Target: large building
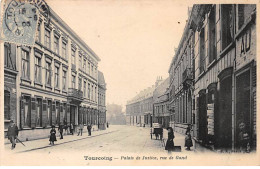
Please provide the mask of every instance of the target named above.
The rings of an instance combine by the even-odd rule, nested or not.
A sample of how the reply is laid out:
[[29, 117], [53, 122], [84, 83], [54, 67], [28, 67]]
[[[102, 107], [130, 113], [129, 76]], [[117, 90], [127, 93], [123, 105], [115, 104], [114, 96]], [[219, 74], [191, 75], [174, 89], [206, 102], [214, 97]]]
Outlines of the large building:
[[[194, 103], [192, 101], [193, 99], [194, 85], [194, 31], [190, 27], [189, 21], [187, 22], [180, 42], [178, 47], [175, 51], [175, 55], [172, 60], [169, 70], [170, 86], [169, 84], [170, 97], [169, 102], [169, 107], [172, 117], [170, 122], [170, 126], [174, 128], [174, 130], [180, 133], [185, 133], [187, 126], [194, 123], [194, 111], [192, 111], [192, 107]], [[190, 10], [189, 13], [190, 15]]]
[[[173, 91], [170, 90], [171, 109], [175, 115], [174, 119], [174, 123], [180, 133], [184, 131], [179, 128], [185, 128], [187, 124], [193, 124], [193, 133], [195, 139], [203, 144], [211, 147], [216, 150], [232, 150], [234, 151], [239, 149], [239, 126], [243, 121], [250, 138], [250, 145], [251, 149], [256, 149], [256, 22], [256, 5], [248, 4], [207, 4], [203, 5], [194, 5], [192, 9], [181, 41], [169, 70], [170, 78], [170, 87]], [[192, 48], [189, 55], [189, 48]]]
[[169, 109], [169, 78], [166, 78], [163, 82], [159, 84], [157, 88], [156, 87], [153, 93], [153, 113], [152, 118], [153, 116], [153, 122], [156, 123], [162, 124], [162, 127], [166, 128], [169, 127], [171, 116]]
[[107, 112], [106, 107], [106, 93], [107, 87], [106, 89], [106, 84], [104, 76], [102, 72], [98, 71], [98, 108], [99, 112], [98, 117], [99, 115], [98, 128], [101, 129], [105, 129], [106, 127], [106, 110]]
[[104, 123], [105, 85], [104, 81], [98, 83], [98, 63], [100, 59], [76, 33], [50, 8], [50, 14], [48, 19], [40, 13], [35, 45], [31, 47], [23, 45], [16, 46], [12, 44], [6, 43], [1, 47], [4, 51], [5, 61], [4, 102], [5, 132], [11, 119], [19, 126], [20, 133], [19, 136], [21, 140], [28, 140], [46, 137], [49, 135], [49, 128], [53, 125], [58, 126], [59, 124], [66, 125], [72, 124], [76, 126], [81, 123], [86, 124], [91, 123], [97, 130], [99, 122]]
[[153, 122], [153, 93], [157, 86], [158, 87], [163, 80], [162, 77], [158, 77], [154, 85], [143, 90], [139, 93], [132, 99], [127, 102], [126, 108], [126, 112], [127, 124], [131, 125], [148, 126], [146, 125], [150, 126]]

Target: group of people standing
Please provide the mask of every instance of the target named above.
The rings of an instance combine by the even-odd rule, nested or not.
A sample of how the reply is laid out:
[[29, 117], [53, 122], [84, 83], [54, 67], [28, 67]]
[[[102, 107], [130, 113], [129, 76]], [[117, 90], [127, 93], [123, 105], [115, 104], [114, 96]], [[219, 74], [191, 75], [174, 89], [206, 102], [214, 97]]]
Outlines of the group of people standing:
[[[60, 134], [60, 139], [63, 139], [63, 131], [64, 129], [66, 133], [67, 131], [67, 134], [75, 135], [74, 134], [75, 125], [71, 124], [69, 126], [65, 125], [61, 125], [61, 123], [58, 127], [58, 131]], [[49, 142], [50, 140], [50, 145], [54, 145], [54, 142], [57, 141], [56, 136], [56, 130], [54, 125], [52, 125], [52, 127], [50, 131], [50, 135]], [[77, 126], [78, 131], [78, 135], [77, 136], [81, 135], [81, 137], [83, 132], [84, 126], [82, 123]], [[91, 136], [91, 133], [92, 125], [90, 124], [87, 125], [88, 135]]]
[[[174, 134], [173, 129], [172, 127], [168, 127], [167, 129], [168, 133], [168, 138], [166, 143], [165, 150], [168, 150], [168, 152], [175, 151], [175, 148], [173, 139], [175, 138]], [[186, 130], [185, 135], [186, 135], [185, 138], [185, 145], [183, 145], [187, 148], [185, 149], [189, 151], [192, 150], [189, 148], [193, 146], [190, 130], [191, 130], [191, 126], [189, 125]]]

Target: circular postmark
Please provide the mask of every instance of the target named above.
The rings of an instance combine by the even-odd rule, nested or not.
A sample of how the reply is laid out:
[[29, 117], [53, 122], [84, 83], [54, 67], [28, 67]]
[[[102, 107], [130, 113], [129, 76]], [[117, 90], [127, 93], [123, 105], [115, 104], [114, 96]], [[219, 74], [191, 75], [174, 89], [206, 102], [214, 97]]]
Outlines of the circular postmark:
[[32, 32], [32, 25], [37, 22], [38, 18], [38, 14], [37, 16], [38, 11], [35, 6], [29, 3], [22, 2], [18, 1], [12, 0], [8, 5], [5, 11], [5, 20], [6, 28], [16, 36], [19, 37], [24, 35], [26, 31], [27, 32]]

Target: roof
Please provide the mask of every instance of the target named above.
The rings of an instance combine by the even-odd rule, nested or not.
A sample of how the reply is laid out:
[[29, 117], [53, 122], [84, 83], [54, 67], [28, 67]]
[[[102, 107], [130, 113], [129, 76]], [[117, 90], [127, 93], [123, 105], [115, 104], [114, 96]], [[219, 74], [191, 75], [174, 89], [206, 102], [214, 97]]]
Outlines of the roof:
[[75, 31], [70, 28], [58, 15], [53, 11], [51, 7], [49, 7], [50, 11], [51, 18], [52, 16], [54, 20], [55, 18], [56, 20], [65, 30], [69, 32], [71, 36], [81, 44], [88, 52], [92, 54], [93, 57], [97, 59], [97, 61], [100, 61], [101, 60], [93, 50], [77, 35]]
[[143, 100], [150, 98], [154, 97], [153, 96], [154, 91], [163, 81], [161, 76], [160, 78], [156, 80], [155, 85], [152, 85], [152, 86], [145, 89], [141, 91], [133, 98], [127, 102], [127, 104], [131, 104], [136, 103]]
[[153, 95], [154, 102], [157, 102], [161, 100], [162, 99], [166, 99], [163, 97], [161, 97], [167, 94], [169, 85], [170, 82], [169, 77], [163, 81], [159, 86], [158, 84], [158, 87], [154, 90]]

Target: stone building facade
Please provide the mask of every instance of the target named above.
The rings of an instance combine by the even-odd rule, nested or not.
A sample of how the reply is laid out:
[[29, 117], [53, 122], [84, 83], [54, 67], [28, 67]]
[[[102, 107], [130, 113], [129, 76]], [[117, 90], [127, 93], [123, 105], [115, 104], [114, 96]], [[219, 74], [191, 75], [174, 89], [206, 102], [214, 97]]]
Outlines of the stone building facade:
[[[181, 40], [177, 49], [175, 49], [175, 54], [170, 65], [169, 72], [170, 83], [169, 88], [170, 93], [169, 104], [169, 108], [171, 113], [170, 126], [176, 131], [180, 133], [185, 133], [186, 129], [188, 125], [192, 125], [194, 122], [194, 112], [192, 109], [194, 102], [193, 103], [194, 98], [193, 94], [194, 90], [194, 32], [191, 28], [188, 21], [185, 26], [183, 34]], [[189, 15], [190, 20], [191, 15]]]
[[153, 93], [156, 88], [157, 87], [161, 84], [163, 80], [162, 77], [158, 77], [154, 85], [143, 90], [137, 95], [132, 99], [127, 102], [126, 109], [126, 120], [128, 125], [148, 126], [151, 126], [154, 120], [153, 113], [154, 109], [153, 108]]
[[98, 126], [99, 129], [105, 129], [106, 127], [106, 110], [107, 112], [106, 107], [106, 84], [104, 76], [102, 72], [98, 71], [98, 107], [99, 113], [98, 111], [99, 115], [98, 113], [99, 118], [97, 119], [99, 119]]
[[[242, 121], [245, 125], [245, 130], [249, 133], [251, 150], [256, 148], [256, 26], [255, 22], [256, 18], [256, 5], [252, 4], [206, 4], [202, 5], [194, 5], [191, 11], [181, 42], [169, 71], [171, 81], [182, 78], [178, 77], [186, 70], [181, 68], [182, 72], [177, 76], [173, 73], [176, 69], [172, 69], [173, 65], [178, 64], [178, 60], [182, 58], [178, 56], [179, 51], [186, 51], [179, 48], [185, 48], [186, 41], [194, 49], [187, 63], [191, 62], [191, 80], [182, 84], [187, 86], [192, 99], [186, 101], [187, 105], [186, 110], [189, 110], [190, 117], [186, 116], [188, 121], [193, 124], [193, 131], [194, 139], [203, 144], [217, 150], [230, 150], [235, 151], [239, 149], [239, 125]], [[183, 110], [179, 111], [175, 103], [171, 107], [175, 115], [174, 123], [177, 123], [179, 118], [176, 112], [183, 112]], [[178, 99], [179, 86], [175, 86], [173, 81], [169, 87], [175, 91], [174, 100]], [[192, 39], [189, 43], [189, 36]], [[191, 106], [191, 110], [187, 109]]]
[[169, 78], [167, 78], [154, 90], [153, 95], [153, 122], [156, 123], [162, 124], [162, 127], [166, 128], [169, 127], [170, 122], [171, 118], [169, 108]]
[[4, 46], [5, 52], [5, 121], [5, 126], [7, 126], [10, 119], [14, 120], [18, 125], [20, 132], [19, 136], [21, 140], [27, 140], [48, 137], [49, 133], [49, 128], [53, 125], [58, 126], [59, 124], [66, 125], [74, 124], [76, 128], [81, 123], [85, 125], [91, 123], [94, 129], [98, 129], [99, 119], [98, 100], [98, 63], [100, 59], [78, 35], [50, 8], [50, 14], [48, 18], [40, 13], [36, 37], [35, 46], [29, 46], [21, 45], [17, 46], [13, 45], [9, 48], [6, 42]]

